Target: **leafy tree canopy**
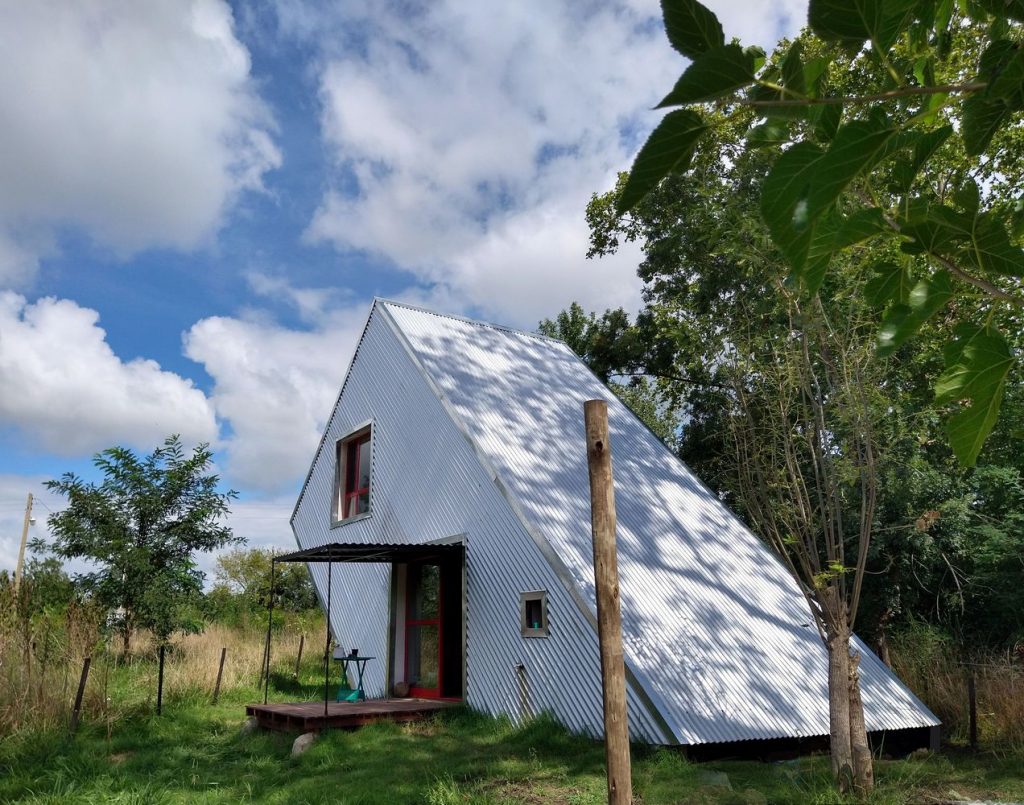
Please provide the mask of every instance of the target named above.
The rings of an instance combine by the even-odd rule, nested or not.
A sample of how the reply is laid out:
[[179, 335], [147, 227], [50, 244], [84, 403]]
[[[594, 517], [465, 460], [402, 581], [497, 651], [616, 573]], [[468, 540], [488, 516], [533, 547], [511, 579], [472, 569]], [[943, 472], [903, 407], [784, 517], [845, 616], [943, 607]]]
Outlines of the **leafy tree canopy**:
[[1024, 269], [1024, 207], [1018, 191], [1023, 151], [1020, 121], [1024, 103], [1023, 6], [1015, 0], [852, 0], [810, 0], [808, 22], [812, 34], [784, 44], [768, 57], [759, 49], [726, 42], [716, 16], [696, 0], [662, 0], [668, 41], [691, 62], [659, 106], [671, 108], [639, 153], [612, 213], [628, 213], [668, 175], [696, 176], [702, 152], [710, 152], [722, 162], [753, 153], [771, 166], [757, 193], [756, 215], [765, 223], [771, 247], [782, 256], [789, 283], [811, 297], [824, 289], [841, 256], [870, 245], [875, 247], [863, 294], [876, 312], [878, 353], [890, 356], [937, 317], [951, 313], [956, 323], [943, 338], [942, 361], [933, 376], [934, 401], [946, 411], [946, 436], [961, 464], [974, 465], [996, 422], [1015, 360], [1012, 339], [1020, 331]]
[[219, 492], [219, 477], [210, 473], [212, 454], [207, 444], [201, 444], [188, 456], [176, 434], [145, 458], [122, 446], [108, 449], [94, 456], [94, 463], [104, 477], [101, 483], [88, 483], [71, 472], [45, 485], [67, 499], [67, 508], [49, 517], [52, 545], [37, 543], [34, 547], [48, 549], [61, 558], [84, 558], [97, 569], [77, 577], [76, 581], [101, 604], [114, 611], [127, 648], [134, 628], [149, 628], [160, 641], [166, 641], [173, 631], [194, 627], [189, 611], [201, 594], [203, 575], [196, 567], [193, 555], [243, 541], [222, 522], [235, 491]]
[[[231, 602], [237, 602], [243, 610], [250, 612], [265, 610], [268, 606], [271, 583], [271, 572], [272, 552], [267, 549], [249, 549], [235, 548], [217, 557], [215, 572], [215, 583], [209, 594], [210, 598], [221, 603], [224, 610]], [[306, 566], [302, 564], [285, 563], [276, 565], [274, 575], [274, 606], [286, 611], [301, 612], [317, 608], [318, 603], [315, 591]]]

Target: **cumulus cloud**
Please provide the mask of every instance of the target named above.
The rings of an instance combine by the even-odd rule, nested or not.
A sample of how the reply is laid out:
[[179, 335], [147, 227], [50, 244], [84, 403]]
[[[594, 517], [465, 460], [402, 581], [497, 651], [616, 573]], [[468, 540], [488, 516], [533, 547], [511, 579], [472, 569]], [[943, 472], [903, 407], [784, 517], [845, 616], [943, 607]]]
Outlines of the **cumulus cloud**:
[[189, 380], [163, 370], [155, 361], [138, 358], [125, 363], [108, 346], [97, 312], [70, 301], [45, 297], [31, 304], [21, 296], [9, 291], [0, 293], [0, 422], [15, 426], [50, 451], [65, 456], [100, 450], [117, 443], [149, 450], [171, 433], [180, 433], [188, 443], [215, 440], [218, 430], [213, 409], [202, 392]]
[[33, 272], [34, 239], [65, 226], [78, 227], [122, 257], [152, 245], [190, 249], [205, 244], [220, 225], [225, 212], [243, 190], [261, 188], [263, 174], [281, 164], [269, 112], [254, 90], [249, 53], [234, 35], [231, 10], [223, 0], [159, 0], [139, 4], [130, 0], [94, 0], [70, 4], [61, 0], [5, 3], [0, 18], [5, 35], [0, 54], [0, 120], [4, 142], [0, 154], [0, 283], [24, 282]]
[[[320, 79], [323, 136], [334, 157], [337, 174], [308, 229], [308, 237], [383, 256], [466, 305], [519, 324], [529, 324], [576, 299], [589, 306], [635, 305], [639, 300], [635, 252], [597, 263], [585, 260], [588, 234], [583, 211], [590, 194], [611, 188], [616, 172], [628, 167], [645, 134], [661, 116], [649, 111], [686, 65], [665, 41], [657, 2], [468, 4], [450, 1], [411, 7], [407, 4], [350, 4], [345, 13], [348, 26], [367, 31], [364, 42], [334, 54], [327, 44]], [[716, 3], [727, 33], [770, 46], [779, 33], [796, 31], [802, 21], [803, 1]], [[293, 0], [280, 5], [281, 24], [298, 36], [313, 36], [308, 7]]]
[[[341, 306], [319, 311], [317, 325], [309, 330], [291, 330], [254, 313], [245, 318], [213, 317], [199, 321], [184, 335], [185, 354], [202, 365], [215, 382], [210, 399], [220, 417], [230, 422], [230, 432], [221, 444], [226, 454], [225, 471], [231, 483], [270, 494], [292, 487], [304, 477], [341, 384], [367, 313], [365, 304], [353, 307]], [[298, 292], [291, 294], [297, 305], [308, 302], [309, 296]]]

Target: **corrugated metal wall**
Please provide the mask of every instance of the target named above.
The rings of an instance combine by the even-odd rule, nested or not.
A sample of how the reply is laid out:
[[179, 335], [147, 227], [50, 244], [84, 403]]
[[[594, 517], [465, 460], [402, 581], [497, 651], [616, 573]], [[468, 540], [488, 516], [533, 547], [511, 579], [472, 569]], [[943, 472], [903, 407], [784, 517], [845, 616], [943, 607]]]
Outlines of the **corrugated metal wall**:
[[[587, 607], [595, 608], [589, 519], [589, 493], [582, 409], [585, 399], [602, 398], [608, 400], [616, 490], [622, 606], [627, 663], [683, 744], [828, 734], [827, 657], [798, 587], [783, 564], [560, 342], [387, 303], [387, 308], [470, 437], [518, 507], [523, 520], [550, 543]], [[938, 720], [865, 648], [861, 678], [869, 730], [937, 725]]]
[[[600, 663], [595, 631], [507, 502], [493, 476], [488, 474], [471, 444], [449, 416], [378, 304], [372, 314], [292, 522], [300, 548], [333, 542], [421, 543], [465, 534], [467, 573], [467, 697], [469, 705], [492, 714], [505, 713], [517, 721], [522, 704], [515, 666], [524, 665], [531, 711], [550, 710], [573, 731], [601, 733]], [[387, 654], [389, 567], [385, 565], [335, 565], [333, 571], [331, 624], [341, 645], [381, 659], [367, 666], [367, 695], [384, 695]], [[369, 419], [373, 420], [371, 517], [330, 528], [335, 442]], [[519, 597], [522, 590], [548, 590], [550, 638], [524, 639], [520, 632]], [[630, 693], [630, 725], [633, 736], [654, 742], [670, 742], [647, 707]], [[310, 565], [321, 599], [326, 600], [327, 565]]]

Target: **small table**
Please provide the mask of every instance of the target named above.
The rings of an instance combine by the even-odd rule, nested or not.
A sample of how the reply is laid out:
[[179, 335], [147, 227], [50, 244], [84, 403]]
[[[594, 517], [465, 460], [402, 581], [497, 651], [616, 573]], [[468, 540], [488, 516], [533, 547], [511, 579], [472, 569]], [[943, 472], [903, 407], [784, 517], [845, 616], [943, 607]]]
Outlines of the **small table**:
[[[337, 702], [347, 701], [348, 702], [365, 701], [366, 697], [363, 687], [363, 676], [366, 664], [376, 658], [371, 656], [346, 655], [333, 658], [341, 663], [343, 682], [339, 687], [336, 698]], [[355, 688], [349, 687], [350, 682], [348, 672], [349, 663], [353, 663], [356, 669], [357, 677], [357, 684]]]

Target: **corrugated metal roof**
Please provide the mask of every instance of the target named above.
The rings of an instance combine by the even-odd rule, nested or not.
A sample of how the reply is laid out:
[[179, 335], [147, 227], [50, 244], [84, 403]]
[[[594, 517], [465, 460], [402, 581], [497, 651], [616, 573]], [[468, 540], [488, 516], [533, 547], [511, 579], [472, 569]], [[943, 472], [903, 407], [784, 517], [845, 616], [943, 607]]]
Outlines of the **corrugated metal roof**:
[[[798, 586], [780, 560], [753, 534], [607, 389], [563, 343], [536, 335], [438, 314], [394, 302], [379, 302], [400, 331], [440, 397], [538, 543], [550, 545], [552, 565], [574, 589], [574, 599], [592, 622], [595, 609], [587, 470], [582, 405], [587, 398], [608, 400], [615, 480], [623, 626], [627, 664], [647, 701], [652, 702], [680, 741], [687, 744], [828, 734], [827, 657]], [[940, 722], [859, 640], [865, 718], [869, 730], [931, 726]]]

